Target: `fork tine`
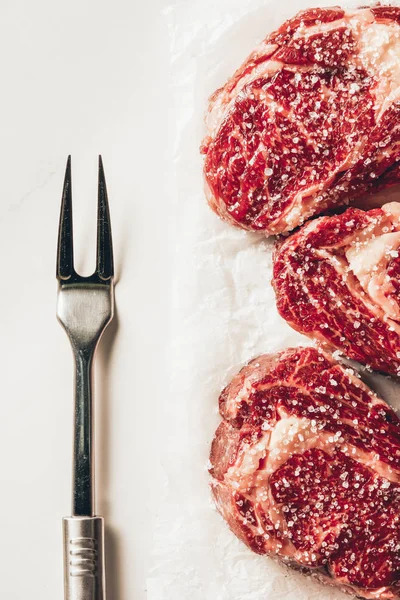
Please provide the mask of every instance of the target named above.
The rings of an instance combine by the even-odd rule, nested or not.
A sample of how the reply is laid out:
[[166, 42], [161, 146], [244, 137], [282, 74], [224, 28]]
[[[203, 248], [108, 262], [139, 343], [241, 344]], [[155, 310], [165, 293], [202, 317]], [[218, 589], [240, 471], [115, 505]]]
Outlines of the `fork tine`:
[[59, 280], [69, 280], [74, 273], [73, 254], [73, 232], [72, 209], [71, 171], [71, 156], [68, 156], [65, 175], [60, 215], [58, 239], [57, 258], [57, 271], [56, 275]]
[[112, 278], [114, 274], [113, 255], [112, 239], [110, 218], [107, 193], [106, 184], [103, 165], [101, 156], [99, 156], [98, 192], [98, 212], [97, 235], [97, 273], [102, 280], [108, 280]]

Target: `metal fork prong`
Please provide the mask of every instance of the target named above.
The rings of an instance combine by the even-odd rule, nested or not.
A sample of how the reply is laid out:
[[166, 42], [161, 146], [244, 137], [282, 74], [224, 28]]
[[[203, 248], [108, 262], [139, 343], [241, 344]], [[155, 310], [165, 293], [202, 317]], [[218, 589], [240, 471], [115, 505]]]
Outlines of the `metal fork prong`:
[[62, 198], [60, 217], [58, 238], [57, 259], [57, 271], [56, 275], [58, 279], [65, 281], [70, 279], [74, 273], [73, 252], [73, 228], [72, 205], [71, 172], [71, 156], [68, 156], [66, 168]]
[[108, 204], [106, 181], [104, 174], [103, 161], [99, 155], [99, 185], [98, 198], [97, 221], [97, 273], [101, 280], [107, 281], [114, 276], [114, 263], [112, 241], [111, 231], [110, 212]]

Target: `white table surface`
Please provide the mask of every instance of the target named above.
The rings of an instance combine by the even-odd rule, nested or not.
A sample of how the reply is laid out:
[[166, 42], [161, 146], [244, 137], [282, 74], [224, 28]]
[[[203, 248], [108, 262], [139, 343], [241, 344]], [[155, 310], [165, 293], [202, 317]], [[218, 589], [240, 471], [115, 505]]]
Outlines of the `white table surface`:
[[117, 317], [102, 341], [97, 363], [96, 396], [99, 474], [98, 513], [104, 515], [111, 529], [107, 547], [109, 600], [143, 600], [146, 596], [145, 582], [160, 483], [159, 460], [164, 444], [156, 407], [165, 390], [164, 353], [168, 330], [170, 259], [173, 244], [168, 238], [171, 141], [169, 131], [173, 120], [168, 73], [168, 37], [159, 1], [49, 0], [2, 0], [0, 7], [1, 98], [0, 125], [0, 242], [2, 281], [0, 297], [2, 396], [0, 407], [0, 547], [1, 599], [55, 600], [63, 598], [61, 517], [70, 514], [70, 479], [72, 428], [73, 365], [68, 340], [55, 318], [56, 287], [55, 268], [57, 227], [66, 157], [72, 153], [75, 219], [76, 265], [85, 274], [94, 269], [97, 155], [102, 152], [108, 186], [118, 281], [116, 292]]
[[[97, 178], [97, 154], [103, 155], [109, 195], [116, 265], [116, 318], [101, 342], [97, 361], [96, 390], [98, 513], [106, 517], [108, 600], [146, 600], [146, 578], [152, 565], [153, 533], [160, 536], [160, 523], [174, 519], [162, 502], [165, 483], [162, 460], [174, 430], [172, 413], [168, 423], [162, 422], [169, 377], [166, 352], [170, 338], [171, 285], [174, 280], [173, 256], [175, 247], [174, 144], [175, 115], [165, 8], [170, 0], [67, 0], [1, 0], [0, 7], [1, 94], [0, 99], [0, 248], [2, 273], [0, 299], [2, 394], [0, 405], [0, 600], [59, 600], [63, 597], [61, 519], [70, 514], [73, 386], [73, 362], [69, 343], [55, 316], [57, 286], [55, 276], [56, 242], [62, 186], [67, 155], [72, 153], [76, 267], [85, 275], [94, 270]], [[187, 37], [198, 34], [197, 43], [188, 45], [187, 69], [199, 68], [198, 81], [204, 83], [206, 66], [217, 86], [253, 45], [253, 35], [263, 36], [265, 27], [255, 11], [240, 28], [244, 37], [237, 38], [235, 27], [219, 45], [220, 67], [215, 48], [207, 61], [191, 61], [207, 36], [208, 4], [192, 0], [185, 5], [187, 21], [200, 16], [199, 30], [188, 30]], [[188, 320], [188, 362], [202, 367], [209, 393], [205, 434], [211, 435], [209, 420], [216, 419], [214, 404], [220, 384], [207, 349], [216, 345], [213, 354], [220, 357], [225, 338], [218, 327], [223, 309], [218, 295], [219, 273], [210, 266], [211, 282], [205, 265], [196, 286], [215, 287], [216, 306], [204, 318], [205, 330], [192, 353], [190, 332], [196, 327]], [[298, 338], [281, 322], [271, 342], [272, 315], [260, 325], [265, 307], [261, 299], [257, 313], [248, 315], [249, 339], [243, 334], [247, 321], [232, 331], [234, 363], [246, 359], [254, 347], [270, 350], [274, 343], [291, 346]], [[167, 596], [179, 600], [189, 600], [188, 594], [179, 594], [181, 563], [163, 555], [151, 577], [163, 592], [150, 600], [164, 600]], [[206, 483], [194, 511], [193, 524], [211, 521], [217, 539], [235, 543], [221, 519], [210, 521]], [[201, 193], [194, 190], [192, 196], [199, 197], [199, 217], [204, 230], [222, 234], [216, 219], [206, 217]], [[265, 283], [238, 258], [237, 268], [253, 290]], [[196, 485], [187, 485], [187, 471], [169, 496], [171, 501], [181, 502], [180, 490], [188, 487], [189, 509]], [[209, 540], [195, 530], [194, 543], [182, 547], [196, 550], [190, 560], [194, 564], [209, 548], [198, 546], [199, 539]], [[199, 107], [188, 145], [195, 153], [200, 135]], [[185, 232], [188, 252], [180, 257], [179, 264], [195, 265], [189, 230]], [[245, 555], [244, 590], [251, 560], [253, 577], [265, 568]], [[236, 18], [258, 2], [235, 0]], [[288, 0], [278, 11], [285, 18], [302, 0]], [[245, 243], [233, 235], [226, 262], [231, 266], [230, 248], [244, 248]], [[220, 582], [217, 563], [213, 572], [203, 574], [205, 580]], [[196, 427], [194, 440], [200, 448], [207, 443]], [[262, 336], [250, 334], [262, 327], [268, 332], [265, 349]], [[221, 373], [231, 366], [232, 355], [221, 361]], [[216, 592], [205, 598], [199, 586], [196, 599], [216, 600]], [[385, 387], [381, 392], [389, 400], [399, 395]], [[193, 157], [189, 157], [194, 179], [200, 179]], [[235, 51], [224, 63], [224, 44]], [[203, 469], [203, 455], [197, 448], [198, 469]], [[246, 285], [237, 289], [243, 296], [248, 308]], [[172, 537], [177, 529], [173, 523], [165, 528]], [[242, 306], [231, 305], [243, 319]], [[233, 575], [240, 590], [240, 570]], [[193, 443], [190, 429], [183, 437]], [[184, 410], [177, 424], [186, 421]], [[171, 548], [180, 545], [171, 537]], [[170, 569], [163, 579], [164, 564]], [[203, 390], [196, 391], [201, 402]]]

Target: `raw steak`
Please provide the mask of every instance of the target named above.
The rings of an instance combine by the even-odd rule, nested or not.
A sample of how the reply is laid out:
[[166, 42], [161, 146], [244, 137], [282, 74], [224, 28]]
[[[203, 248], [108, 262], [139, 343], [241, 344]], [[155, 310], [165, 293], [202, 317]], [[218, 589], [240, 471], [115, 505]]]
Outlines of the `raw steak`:
[[342, 351], [347, 356], [380, 371], [400, 375], [400, 203], [390, 203], [367, 212], [351, 208], [338, 216], [318, 218], [307, 224], [276, 247], [274, 258], [273, 284], [276, 294], [278, 312], [295, 329]]
[[262, 42], [227, 83], [211, 97], [207, 119], [208, 135], [203, 141], [205, 188], [209, 204], [220, 217], [241, 228], [273, 234], [290, 231], [312, 215], [348, 202], [349, 198], [372, 192], [400, 181], [399, 153], [400, 133], [400, 8], [385, 6], [346, 11], [338, 7], [305, 10], [285, 23]]
[[220, 396], [220, 410], [223, 420], [217, 430], [211, 449], [212, 488], [217, 507], [235, 534], [257, 553], [276, 556], [288, 564], [362, 598], [399, 599], [400, 593], [400, 421], [394, 412], [355, 376], [351, 370], [346, 370], [327, 355], [313, 348], [292, 348], [277, 354], [260, 356], [252, 361], [237, 374]]

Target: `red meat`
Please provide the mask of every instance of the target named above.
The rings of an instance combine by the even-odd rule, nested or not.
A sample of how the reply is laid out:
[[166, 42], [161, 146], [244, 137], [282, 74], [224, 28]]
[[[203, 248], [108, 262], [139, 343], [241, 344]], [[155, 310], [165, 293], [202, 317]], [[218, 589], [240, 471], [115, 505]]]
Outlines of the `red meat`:
[[234, 533], [255, 552], [278, 557], [286, 563], [362, 598], [400, 599], [400, 421], [394, 412], [353, 374], [324, 353], [313, 348], [293, 348], [274, 355], [264, 355], [253, 360], [236, 375], [220, 396], [220, 412], [223, 420], [216, 432], [210, 455], [213, 494], [218, 509]]
[[400, 7], [379, 6], [345, 11], [339, 8], [323, 8], [303, 11], [267, 37], [254, 51], [229, 81], [211, 97], [207, 118], [208, 134], [203, 142], [205, 187], [209, 204], [220, 217], [241, 228], [273, 234], [290, 231], [311, 216], [348, 202], [350, 198], [375, 191], [400, 181], [399, 157], [400, 127]]
[[341, 351], [348, 357], [379, 371], [400, 375], [400, 203], [394, 202], [366, 212], [352, 207], [340, 215], [315, 219], [277, 245], [274, 258], [273, 285], [275, 289], [278, 312], [295, 329]]

